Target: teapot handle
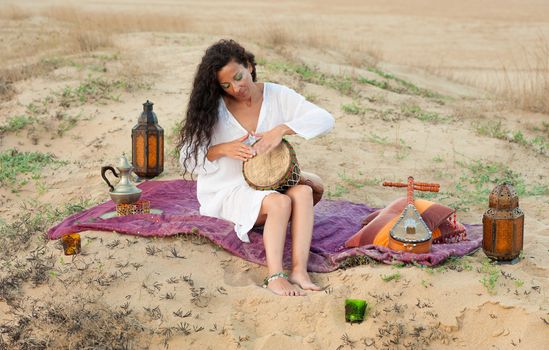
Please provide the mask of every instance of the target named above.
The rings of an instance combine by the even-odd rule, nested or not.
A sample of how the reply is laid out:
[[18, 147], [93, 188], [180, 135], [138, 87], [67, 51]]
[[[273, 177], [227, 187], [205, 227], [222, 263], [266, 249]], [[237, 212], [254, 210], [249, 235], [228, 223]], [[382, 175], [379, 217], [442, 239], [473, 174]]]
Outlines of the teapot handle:
[[110, 187], [111, 191], [114, 191], [114, 188], [105, 175], [106, 171], [110, 170], [113, 174], [115, 177], [119, 177], [115, 170], [112, 166], [103, 166], [101, 169], [101, 175], [103, 179], [108, 185]]

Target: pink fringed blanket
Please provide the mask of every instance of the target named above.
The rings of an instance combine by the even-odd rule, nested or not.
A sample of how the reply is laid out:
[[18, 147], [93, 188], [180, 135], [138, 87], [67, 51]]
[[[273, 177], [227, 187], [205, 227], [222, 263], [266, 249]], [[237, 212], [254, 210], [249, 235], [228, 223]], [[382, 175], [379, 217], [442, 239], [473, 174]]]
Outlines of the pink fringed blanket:
[[[142, 214], [104, 219], [99, 218], [104, 214], [115, 210], [115, 204], [110, 201], [71, 216], [48, 231], [49, 239], [57, 239], [65, 234], [90, 230], [111, 231], [140, 236], [167, 236], [192, 233], [202, 235], [231, 253], [249, 261], [265, 265], [265, 255], [261, 231], [252, 231], [249, 235], [251, 243], [244, 243], [240, 241], [233, 230], [233, 224], [223, 220], [199, 215], [196, 195], [196, 182], [183, 180], [171, 181], [148, 181], [138, 186], [143, 190], [142, 198], [150, 201], [151, 208], [163, 210], [162, 214]], [[482, 240], [482, 227], [478, 225], [465, 225], [468, 239], [458, 243], [433, 245], [432, 253], [425, 254], [398, 253], [383, 247], [370, 245], [353, 248], [344, 248], [344, 242], [361, 228], [361, 220], [375, 210], [365, 205], [343, 201], [322, 200], [315, 208], [315, 224], [308, 269], [313, 272], [328, 272], [339, 268], [346, 259], [354, 256], [365, 255], [379, 261], [390, 263], [397, 261], [408, 263], [414, 262], [430, 266], [439, 264], [451, 256], [462, 256], [470, 253], [480, 247]], [[291, 237], [288, 233], [285, 250], [285, 266], [290, 266], [290, 249]]]

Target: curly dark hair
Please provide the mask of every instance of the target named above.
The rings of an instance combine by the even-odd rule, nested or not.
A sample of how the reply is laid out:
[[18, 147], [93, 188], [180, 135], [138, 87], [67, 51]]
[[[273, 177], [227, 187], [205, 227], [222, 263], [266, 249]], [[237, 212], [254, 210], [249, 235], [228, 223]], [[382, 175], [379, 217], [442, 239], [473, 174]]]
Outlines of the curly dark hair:
[[[233, 40], [222, 39], [207, 49], [197, 69], [195, 76], [184, 123], [180, 130], [177, 150], [183, 153], [184, 176], [187, 172], [192, 173], [195, 169], [187, 169], [186, 163], [192, 159], [194, 164], [198, 164], [198, 156], [200, 148], [207, 150], [211, 145], [213, 129], [218, 119], [218, 110], [221, 97], [225, 94], [217, 79], [217, 73], [227, 64], [234, 61], [248, 68], [251, 63], [253, 69], [251, 74], [254, 82], [256, 81], [256, 67], [255, 56]], [[204, 153], [204, 161], [207, 155]]]

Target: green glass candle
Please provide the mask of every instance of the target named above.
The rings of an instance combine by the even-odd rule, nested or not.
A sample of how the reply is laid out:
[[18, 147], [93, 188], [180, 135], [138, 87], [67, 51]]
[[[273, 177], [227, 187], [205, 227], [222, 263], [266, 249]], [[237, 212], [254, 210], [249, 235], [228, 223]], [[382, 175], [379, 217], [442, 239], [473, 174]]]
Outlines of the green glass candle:
[[354, 299], [345, 299], [345, 318], [347, 322], [357, 322], [359, 323], [363, 321], [365, 317], [365, 312], [367, 305], [366, 300]]

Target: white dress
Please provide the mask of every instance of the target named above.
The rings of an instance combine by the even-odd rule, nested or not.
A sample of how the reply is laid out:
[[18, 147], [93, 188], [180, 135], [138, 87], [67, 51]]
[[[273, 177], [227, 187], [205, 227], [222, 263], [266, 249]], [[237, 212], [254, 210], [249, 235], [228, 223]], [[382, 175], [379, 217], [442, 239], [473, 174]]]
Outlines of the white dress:
[[[235, 231], [240, 239], [245, 242], [249, 242], [248, 233], [257, 220], [263, 198], [274, 191], [261, 191], [253, 189], [246, 183], [242, 173], [242, 161], [223, 156], [213, 162], [206, 159], [203, 163], [204, 153], [199, 153], [196, 168], [193, 160], [187, 162], [187, 169], [193, 169], [197, 176], [197, 197], [200, 204], [200, 214], [224, 219], [235, 223]], [[272, 83], [264, 83], [263, 96], [256, 132], [261, 133], [268, 131], [281, 124], [285, 124], [301, 137], [308, 139], [329, 131], [334, 126], [334, 119], [329, 112], [305, 100], [305, 98], [293, 90], [284, 86]], [[214, 128], [211, 145], [229, 142], [244, 136], [247, 132], [229, 111], [221, 97], [219, 109], [219, 118]], [[182, 147], [180, 161], [183, 166], [185, 152]]]

